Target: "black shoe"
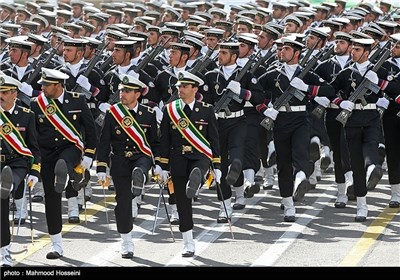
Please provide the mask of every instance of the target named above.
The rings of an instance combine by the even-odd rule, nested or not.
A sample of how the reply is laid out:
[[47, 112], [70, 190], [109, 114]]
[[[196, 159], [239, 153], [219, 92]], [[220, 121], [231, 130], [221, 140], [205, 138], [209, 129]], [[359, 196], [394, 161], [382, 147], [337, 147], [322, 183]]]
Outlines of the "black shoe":
[[356, 199], [356, 197], [354, 193], [354, 186], [352, 185], [348, 187], [347, 190], [346, 194], [348, 198], [349, 201], [355, 201]]
[[246, 187], [244, 191], [244, 197], [247, 198], [251, 198], [255, 195], [254, 194], [251, 189], [251, 187]]
[[367, 189], [369, 190], [373, 190], [379, 182], [383, 175], [383, 170], [381, 166], [377, 164], [371, 173], [371, 174], [367, 183]]
[[72, 179], [70, 180], [72, 188], [76, 191], [79, 191], [81, 189], [81, 185], [79, 184], [83, 179], [84, 174], [83, 173], [79, 173], [74, 170], [72, 177]]
[[84, 196], [84, 201], [87, 202], [91, 200], [91, 197], [89, 196]]
[[20, 223], [21, 225], [25, 224], [26, 220], [27, 219], [21, 218], [22, 219], [16, 218], [14, 218], [14, 224], [17, 225], [18, 225], [20, 219]]
[[284, 222], [295, 222], [295, 216], [284, 216]]
[[262, 176], [256, 175], [254, 179], [256, 181], [254, 182], [259, 182], [261, 185], [263, 183], [264, 179]]
[[67, 183], [68, 171], [66, 163], [64, 159], [59, 159], [56, 164], [55, 167], [54, 171], [55, 173], [55, 191], [58, 193], [62, 193]]
[[218, 217], [217, 222], [218, 223], [228, 223], [228, 218], [224, 217]]
[[69, 217], [68, 220], [69, 223], [75, 224], [79, 224], [80, 222], [80, 218], [78, 217]]
[[319, 161], [317, 160], [320, 159], [320, 148], [318, 144], [319, 143], [311, 142], [309, 148], [309, 152], [310, 160], [313, 162]]
[[109, 191], [115, 191], [115, 189], [114, 185], [109, 185], [108, 188]]
[[390, 201], [389, 204], [389, 208], [400, 208], [400, 202], [396, 201]]
[[228, 173], [226, 177], [226, 182], [228, 186], [233, 185], [238, 179], [242, 170], [242, 164], [240, 160], [239, 159], [235, 159], [233, 160]]
[[194, 256], [194, 252], [188, 251], [186, 251], [182, 253], [182, 257], [193, 257]]
[[331, 163], [331, 158], [329, 156], [325, 156], [321, 158], [321, 164], [320, 166], [322, 171], [326, 170], [329, 166]]
[[346, 207], [346, 203], [342, 202], [335, 202], [334, 204], [335, 208], [345, 208]]
[[367, 218], [363, 216], [356, 216], [355, 218], [355, 222], [365, 222]]
[[43, 201], [43, 196], [37, 195], [36, 195], [32, 197], [32, 202], [38, 202], [39, 203]]
[[308, 186], [309, 182], [306, 178], [305, 180], [302, 181], [297, 188], [293, 196], [293, 200], [295, 201], [299, 201], [304, 198], [304, 196], [307, 191]]
[[18, 211], [17, 210], [15, 202], [13, 202], [10, 204], [9, 211], [14, 212]]
[[50, 252], [46, 255], [46, 259], [58, 259], [62, 257], [62, 255], [55, 251], [51, 252]]
[[132, 172], [132, 186], [131, 190], [134, 197], [142, 195], [141, 194], [143, 189], [144, 183], [144, 174], [142, 169], [136, 166]]
[[129, 252], [125, 254], [121, 254], [121, 257], [125, 259], [129, 259], [133, 258], [134, 255], [133, 252]]
[[273, 184], [263, 184], [263, 190], [271, 190], [273, 188]]
[[85, 188], [89, 183], [90, 182], [91, 174], [90, 176], [90, 172], [87, 168], [84, 172], [84, 174], [82, 179], [79, 183], [79, 189]]
[[280, 209], [283, 210], [284, 210], [284, 204], [280, 204]]
[[196, 193], [199, 187], [200, 187], [202, 176], [200, 169], [197, 167], [195, 167], [191, 172], [189, 176], [189, 180], [186, 186], [186, 195], [188, 199], [193, 199], [196, 195]]
[[329, 174], [334, 173], [334, 171], [333, 167], [329, 167], [323, 172]]
[[170, 220], [171, 224], [172, 225], [179, 225], [180, 223], [179, 219], [172, 219]]
[[1, 172], [1, 175], [0, 180], [1, 178], [0, 187], [0, 199], [5, 199], [9, 197], [11, 190], [11, 189], [13, 182], [13, 176], [11, 167], [7, 166], [5, 166]]
[[236, 203], [233, 205], [233, 209], [236, 210], [241, 210], [245, 208], [245, 205]]

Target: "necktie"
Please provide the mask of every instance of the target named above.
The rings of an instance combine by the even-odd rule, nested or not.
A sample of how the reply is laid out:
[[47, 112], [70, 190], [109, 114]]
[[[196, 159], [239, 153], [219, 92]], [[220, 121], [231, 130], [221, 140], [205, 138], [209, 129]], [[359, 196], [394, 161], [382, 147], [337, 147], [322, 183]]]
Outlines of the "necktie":
[[11, 116], [10, 112], [6, 111], [4, 111], [4, 113], [7, 117], [8, 118], [12, 117]]
[[191, 110], [188, 104], [187, 103], [184, 107], [184, 111], [188, 118], [190, 118], [191, 114]]
[[62, 109], [62, 105], [60, 101], [57, 99], [54, 100], [54, 101], [56, 104], [58, 108]]
[[129, 110], [130, 114], [134, 117], [136, 116], [136, 112], [133, 110]]

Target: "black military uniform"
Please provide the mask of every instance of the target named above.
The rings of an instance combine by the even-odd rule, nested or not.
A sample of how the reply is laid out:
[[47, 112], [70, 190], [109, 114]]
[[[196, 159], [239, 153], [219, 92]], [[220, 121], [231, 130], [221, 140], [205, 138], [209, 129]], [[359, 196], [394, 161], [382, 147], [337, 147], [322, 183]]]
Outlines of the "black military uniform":
[[[8, 252], [8, 246], [11, 240], [10, 232], [9, 213], [9, 191], [13, 185], [14, 197], [18, 199], [22, 197], [24, 189], [24, 180], [26, 175], [29, 174], [39, 178], [40, 168], [40, 153], [37, 141], [37, 133], [35, 127], [35, 120], [33, 112], [26, 108], [15, 105], [6, 112], [4, 108], [0, 108], [0, 119], [1, 123], [0, 140], [1, 146], [0, 151], [1, 177], [1, 236], [1, 243], [2, 265], [11, 265], [12, 260]], [[1, 73], [0, 78], [0, 91], [3, 92], [17, 91], [21, 84], [15, 79]], [[15, 135], [21, 136], [21, 141], [19, 146], [17, 143], [8, 141], [9, 137], [16, 139]], [[13, 132], [13, 126], [17, 129]]]
[[[145, 181], [145, 177], [153, 164], [153, 157], [158, 158], [158, 149], [159, 143], [157, 133], [157, 124], [155, 114], [151, 108], [137, 103], [134, 108], [127, 110], [126, 106], [118, 103], [110, 107], [106, 114], [104, 126], [101, 133], [98, 152], [98, 157], [97, 172], [105, 174], [106, 167], [110, 166], [110, 174], [113, 180], [115, 187], [117, 204], [115, 208], [115, 213], [118, 232], [122, 235], [123, 242], [132, 243], [130, 235], [133, 226], [132, 211], [132, 198], [140, 195]], [[147, 86], [132, 76], [126, 75], [121, 75], [122, 81], [119, 87], [120, 91], [127, 91], [131, 94], [137, 94], [129, 91], [134, 90], [137, 92], [144, 91]], [[121, 252], [123, 258], [129, 258], [133, 256], [133, 245], [123, 246]], [[138, 130], [132, 134], [128, 134], [129, 129], [135, 128], [135, 121], [142, 131]], [[142, 142], [135, 142], [134, 139], [144, 134], [146, 139]], [[141, 146], [144, 142], [148, 143], [146, 149]], [[121, 117], [121, 121], [116, 120], [117, 116]]]
[[[179, 230], [184, 234], [185, 246], [183, 256], [192, 256], [194, 252], [194, 244], [192, 238], [193, 221], [192, 214], [192, 199], [196, 191], [200, 186], [211, 165], [219, 171], [220, 165], [218, 127], [212, 105], [194, 100], [189, 104], [185, 104], [182, 99], [178, 99], [166, 106], [161, 124], [161, 139], [160, 158], [157, 162], [163, 170], [170, 171], [176, 197], [176, 203], [180, 221]], [[203, 82], [200, 78], [186, 71], [178, 72], [178, 81], [177, 86], [184, 85], [191, 85], [198, 88]], [[201, 146], [201, 139], [203, 139], [209, 143], [208, 150], [209, 154], [199, 151], [197, 147]], [[194, 139], [190, 136], [185, 137], [182, 130], [200, 133], [201, 137], [195, 137]], [[191, 195], [186, 192], [187, 184], [192, 190]], [[191, 123], [195, 128], [190, 128]]]
[[[232, 195], [230, 184], [236, 187], [242, 186], [243, 182], [242, 166], [244, 153], [246, 134], [246, 120], [243, 109], [246, 101], [249, 101], [259, 112], [266, 109], [262, 93], [262, 89], [253, 74], [246, 72], [240, 82], [240, 97], [243, 101], [239, 103], [235, 101], [231, 101], [228, 107], [231, 112], [230, 115], [222, 111], [218, 113], [218, 121], [220, 137], [221, 159], [221, 165], [222, 177], [225, 178], [228, 174], [228, 168], [231, 164], [229, 171], [230, 175], [228, 180], [221, 180], [222, 198], [218, 191], [218, 199], [221, 201], [226, 200], [226, 205], [231, 212], [230, 200]], [[236, 77], [240, 72], [242, 68], [235, 64], [227, 66], [222, 66], [205, 74], [205, 84], [203, 87], [203, 101], [212, 105], [217, 104], [225, 92], [225, 90], [229, 83], [234, 81]], [[230, 52], [238, 52], [239, 43], [220, 43], [220, 49], [230, 50]], [[221, 209], [219, 222], [227, 222], [227, 218], [221, 204]], [[224, 71], [230, 71], [229, 77], [225, 79]]]
[[[303, 92], [308, 96], [301, 101], [294, 97], [290, 101], [288, 105], [289, 109], [285, 106], [278, 108], [279, 114], [275, 120], [273, 130], [276, 150], [278, 175], [280, 193], [283, 198], [285, 207], [285, 213], [284, 220], [290, 222], [295, 222], [295, 209], [293, 205], [292, 196], [298, 200], [303, 197], [307, 187], [306, 177], [309, 175], [309, 160], [308, 149], [310, 138], [310, 130], [309, 117], [306, 107], [310, 99], [318, 95], [322, 95], [333, 98], [334, 94], [333, 88], [317, 75], [312, 72], [308, 72], [304, 78], [304, 82], [308, 87], [307, 92]], [[271, 70], [260, 77], [259, 82], [265, 90], [266, 96], [270, 97], [272, 104], [282, 95], [289, 86], [291, 81], [295, 77], [303, 70], [298, 64], [289, 65], [285, 62], [282, 66]], [[302, 49], [302, 44], [289, 38], [283, 38], [282, 41], [285, 46], [293, 48], [294, 52]], [[294, 185], [295, 177], [299, 179], [299, 185]], [[304, 176], [299, 176], [301, 172]], [[288, 73], [293, 74], [290, 77]]]
[[[53, 248], [47, 256], [47, 258], [59, 258], [62, 254], [61, 235], [62, 224], [61, 193], [56, 191], [55, 187], [59, 188], [60, 184], [65, 186], [68, 183], [67, 176], [64, 172], [68, 173], [70, 179], [74, 179], [75, 175], [73, 169], [81, 163], [82, 154], [87, 157], [93, 159], [97, 142], [95, 124], [91, 113], [87, 105], [85, 97], [77, 93], [72, 93], [63, 89], [61, 95], [57, 98], [52, 100], [53, 104], [48, 103], [44, 113], [38, 104], [47, 104], [42, 101], [46, 98], [43, 92], [39, 97], [32, 100], [31, 107], [35, 114], [38, 133], [39, 134], [38, 141], [43, 160], [42, 163], [43, 168], [42, 177], [45, 194], [45, 207], [48, 230], [53, 242]], [[62, 133], [48, 118], [55, 114], [55, 108], [55, 103], [69, 123], [76, 131], [76, 133], [85, 135], [83, 141], [84, 148], [75, 137], [74, 142], [67, 139], [66, 133]], [[42, 77], [39, 82], [44, 85], [63, 83], [69, 76], [59, 71], [43, 68], [42, 71]], [[66, 188], [66, 197], [76, 197], [77, 193], [70, 184]], [[64, 161], [66, 170], [59, 170], [56, 168], [60, 161]], [[61, 121], [60, 126], [65, 126]]]

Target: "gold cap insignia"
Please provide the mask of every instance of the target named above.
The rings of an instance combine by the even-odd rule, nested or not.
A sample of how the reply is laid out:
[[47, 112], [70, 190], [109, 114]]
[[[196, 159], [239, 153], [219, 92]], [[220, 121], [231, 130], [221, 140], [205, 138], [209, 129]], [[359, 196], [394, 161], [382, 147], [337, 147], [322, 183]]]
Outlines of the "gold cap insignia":
[[126, 76], [124, 76], [122, 82], [124, 84], [128, 84], [129, 82], [129, 78]]
[[184, 74], [181, 72], [179, 72], [178, 79], [180, 80], [184, 78]]
[[122, 124], [124, 128], [128, 128], [132, 126], [133, 122], [133, 119], [129, 116], [125, 116], [122, 121]]
[[0, 85], [4, 85], [5, 81], [4, 77], [0, 77]]

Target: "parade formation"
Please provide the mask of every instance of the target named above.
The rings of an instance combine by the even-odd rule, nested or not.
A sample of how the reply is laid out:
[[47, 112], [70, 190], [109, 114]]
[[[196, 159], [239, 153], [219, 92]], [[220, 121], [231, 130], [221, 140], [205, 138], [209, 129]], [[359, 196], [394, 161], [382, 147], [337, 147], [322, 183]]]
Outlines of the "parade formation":
[[193, 202], [197, 201], [201, 188], [206, 187], [214, 192], [214, 199], [219, 205], [219, 213], [213, 218], [219, 224], [228, 224], [233, 237], [231, 225], [232, 214], [246, 208], [247, 201], [261, 191], [278, 186], [284, 223], [296, 223], [296, 207], [320, 181], [323, 173], [333, 171], [336, 191], [333, 208], [346, 208], [350, 199], [355, 201], [357, 209], [349, 223], [362, 223], [368, 220], [368, 192], [374, 190], [386, 171], [392, 197], [384, 204], [390, 208], [400, 208], [400, 8], [385, 0], [376, 3], [362, 2], [350, 7], [342, 0], [313, 4], [306, 0], [282, 1], [257, 0], [236, 5], [215, 1], [147, 1], [92, 3], [79, 0], [60, 0], [55, 4], [45, 0], [20, 4], [0, 3], [0, 64], [1, 266], [14, 266], [10, 251], [15, 226], [29, 225], [33, 230], [32, 215], [28, 215], [28, 204], [44, 202], [46, 223], [52, 246], [46, 256], [49, 261], [65, 257], [62, 234], [64, 194], [67, 202], [68, 224], [81, 224], [80, 215], [92, 198], [91, 173], [95, 175], [103, 193], [115, 194], [115, 222], [120, 241], [120, 257], [130, 260], [136, 256], [132, 236], [135, 219], [139, 216], [146, 185], [157, 184], [168, 192], [160, 191], [159, 203], [163, 199], [169, 226], [178, 225], [183, 241], [182, 258], [190, 258], [196, 255]]

